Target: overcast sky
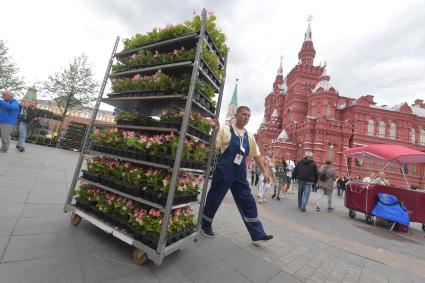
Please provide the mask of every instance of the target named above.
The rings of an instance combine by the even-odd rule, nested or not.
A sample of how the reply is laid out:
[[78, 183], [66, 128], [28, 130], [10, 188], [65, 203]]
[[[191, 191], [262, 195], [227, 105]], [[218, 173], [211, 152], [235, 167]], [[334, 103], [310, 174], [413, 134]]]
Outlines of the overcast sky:
[[238, 89], [238, 101], [240, 105], [246, 104], [253, 109], [253, 116], [248, 128], [255, 131], [262, 119], [264, 108], [264, 98], [271, 90], [281, 56], [284, 55], [283, 68], [285, 76], [298, 61], [297, 54], [301, 47], [307, 25], [307, 16], [313, 14], [312, 28], [313, 40], [316, 53], [315, 65], [323, 60], [327, 60], [327, 71], [331, 78], [331, 83], [343, 96], [356, 97], [368, 94], [374, 95], [376, 103], [392, 105], [404, 101], [410, 104], [417, 98], [425, 99], [425, 1], [418, 0], [388, 1], [280, 1], [216, 0], [212, 1], [178, 0], [173, 1], [123, 0], [98, 0], [14, 1], [0, 0], [2, 11], [0, 18], [0, 38], [6, 41], [10, 54], [20, 69], [20, 75], [24, 77], [27, 85], [46, 80], [48, 75], [61, 70], [75, 56], [86, 53], [100, 82], [103, 78], [106, 67], [116, 36], [123, 38], [130, 37], [137, 32], [144, 33], [157, 26], [164, 26], [168, 23], [179, 23], [192, 17], [193, 8], [199, 11], [204, 7], [216, 14], [218, 24], [227, 35], [230, 49], [221, 117], [223, 121], [234, 87], [236, 78], [240, 79]]

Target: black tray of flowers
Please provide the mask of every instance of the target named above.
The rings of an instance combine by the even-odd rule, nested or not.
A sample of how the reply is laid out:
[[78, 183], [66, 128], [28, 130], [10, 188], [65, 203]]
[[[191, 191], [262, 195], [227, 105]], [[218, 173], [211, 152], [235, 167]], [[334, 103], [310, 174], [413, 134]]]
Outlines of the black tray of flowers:
[[[204, 132], [198, 128], [190, 124], [188, 126], [187, 133], [205, 141], [209, 142], [209, 141], [211, 137], [209, 134]], [[182, 122], [180, 121], [163, 121], [165, 122], [161, 122], [161, 126], [162, 126], [166, 128], [175, 128], [179, 130], [181, 129]]]
[[[156, 249], [157, 248], [159, 240], [159, 235], [154, 235], [132, 228], [133, 232], [133, 238], [154, 249]], [[195, 229], [195, 225], [191, 225], [191, 226], [185, 228], [184, 230], [171, 233], [166, 237], [166, 246], [167, 246], [173, 243], [178, 242], [177, 241], [186, 237], [193, 233]]]

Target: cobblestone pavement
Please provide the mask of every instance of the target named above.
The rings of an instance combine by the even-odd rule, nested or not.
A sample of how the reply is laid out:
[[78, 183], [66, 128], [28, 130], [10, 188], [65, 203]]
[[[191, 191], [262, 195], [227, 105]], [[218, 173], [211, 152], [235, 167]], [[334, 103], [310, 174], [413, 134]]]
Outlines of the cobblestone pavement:
[[62, 213], [63, 205], [78, 155], [74, 152], [31, 145], [24, 154], [14, 151], [13, 144], [11, 150], [7, 155], [0, 154], [0, 283], [30, 282], [226, 282], [425, 282], [425, 239], [419, 225], [415, 224], [411, 234], [391, 233], [364, 223], [362, 214], [355, 219], [350, 219], [341, 199], [335, 198], [334, 203], [337, 210], [332, 213], [315, 211], [313, 203], [318, 194], [312, 193], [307, 213], [297, 211], [295, 194], [279, 201], [270, 199], [266, 204], [259, 204], [259, 214], [267, 231], [276, 237], [265, 245], [253, 245], [230, 194], [225, 199], [214, 221], [214, 228], [218, 235], [214, 239], [202, 238], [196, 243], [190, 243], [183, 250], [168, 256], [160, 267], [150, 263], [142, 267], [136, 266], [130, 260], [131, 247], [112, 237], [84, 221], [77, 227], [69, 225], [69, 215]]
[[[315, 212], [315, 203], [318, 193], [311, 193], [310, 202], [306, 213], [300, 212], [297, 208], [296, 194], [288, 194], [286, 199], [279, 201], [270, 198], [266, 204], [258, 204], [260, 216], [266, 229], [275, 236], [272, 242], [260, 249], [252, 245], [230, 195], [226, 196], [225, 203], [219, 211], [216, 223], [216, 230], [227, 238], [244, 248], [281, 268], [301, 281], [312, 282], [425, 282], [425, 243], [424, 234], [418, 224], [414, 224], [409, 234], [390, 232], [364, 223], [362, 215], [358, 215], [355, 220], [349, 218], [347, 209], [343, 206], [343, 199], [334, 196], [334, 205], [338, 211], [334, 212]], [[257, 188], [253, 188], [254, 194]]]

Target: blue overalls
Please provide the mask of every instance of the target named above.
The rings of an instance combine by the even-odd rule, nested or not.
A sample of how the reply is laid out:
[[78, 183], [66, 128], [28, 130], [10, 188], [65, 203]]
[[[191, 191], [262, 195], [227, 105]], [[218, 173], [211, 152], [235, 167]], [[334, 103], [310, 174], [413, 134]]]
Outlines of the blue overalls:
[[[230, 188], [233, 197], [245, 224], [253, 241], [263, 238], [266, 235], [262, 225], [258, 218], [256, 202], [251, 192], [247, 178], [246, 158], [249, 153], [249, 142], [246, 130], [243, 138], [243, 147], [246, 152], [242, 152], [240, 145], [240, 137], [236, 135], [232, 127], [230, 127], [231, 139], [228, 147], [222, 154], [219, 162], [215, 170], [211, 184], [211, 187], [208, 193], [202, 218], [202, 226], [210, 228], [214, 217], [223, 199]], [[237, 154], [241, 154], [243, 158], [240, 165], [235, 164], [234, 161]]]

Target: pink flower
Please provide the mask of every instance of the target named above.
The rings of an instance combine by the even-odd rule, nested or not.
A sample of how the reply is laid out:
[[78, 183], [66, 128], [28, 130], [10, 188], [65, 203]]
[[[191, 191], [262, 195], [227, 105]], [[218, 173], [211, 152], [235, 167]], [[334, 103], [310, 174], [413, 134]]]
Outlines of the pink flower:
[[214, 14], [214, 12], [213, 11], [209, 11], [208, 14], [208, 16], [213, 16]]
[[158, 50], [155, 50], [155, 55], [154, 53], [153, 57], [156, 58], [160, 55], [159, 54]]
[[112, 80], [111, 78], [111, 83], [114, 84], [118, 82], [118, 80], [114, 78]]
[[185, 52], [185, 48], [182, 46], [180, 50], [183, 52], [184, 50]]
[[178, 55], [178, 50], [176, 49], [174, 49], [173, 53], [174, 55]]
[[139, 74], [135, 75], [132, 79], [132, 81], [140, 81], [141, 80], [141, 76]]
[[174, 26], [170, 23], [167, 23], [165, 27], [166, 28], [170, 28]]
[[138, 57], [137, 56], [136, 53], [135, 55], [134, 53], [133, 55], [129, 57], [134, 60]]

